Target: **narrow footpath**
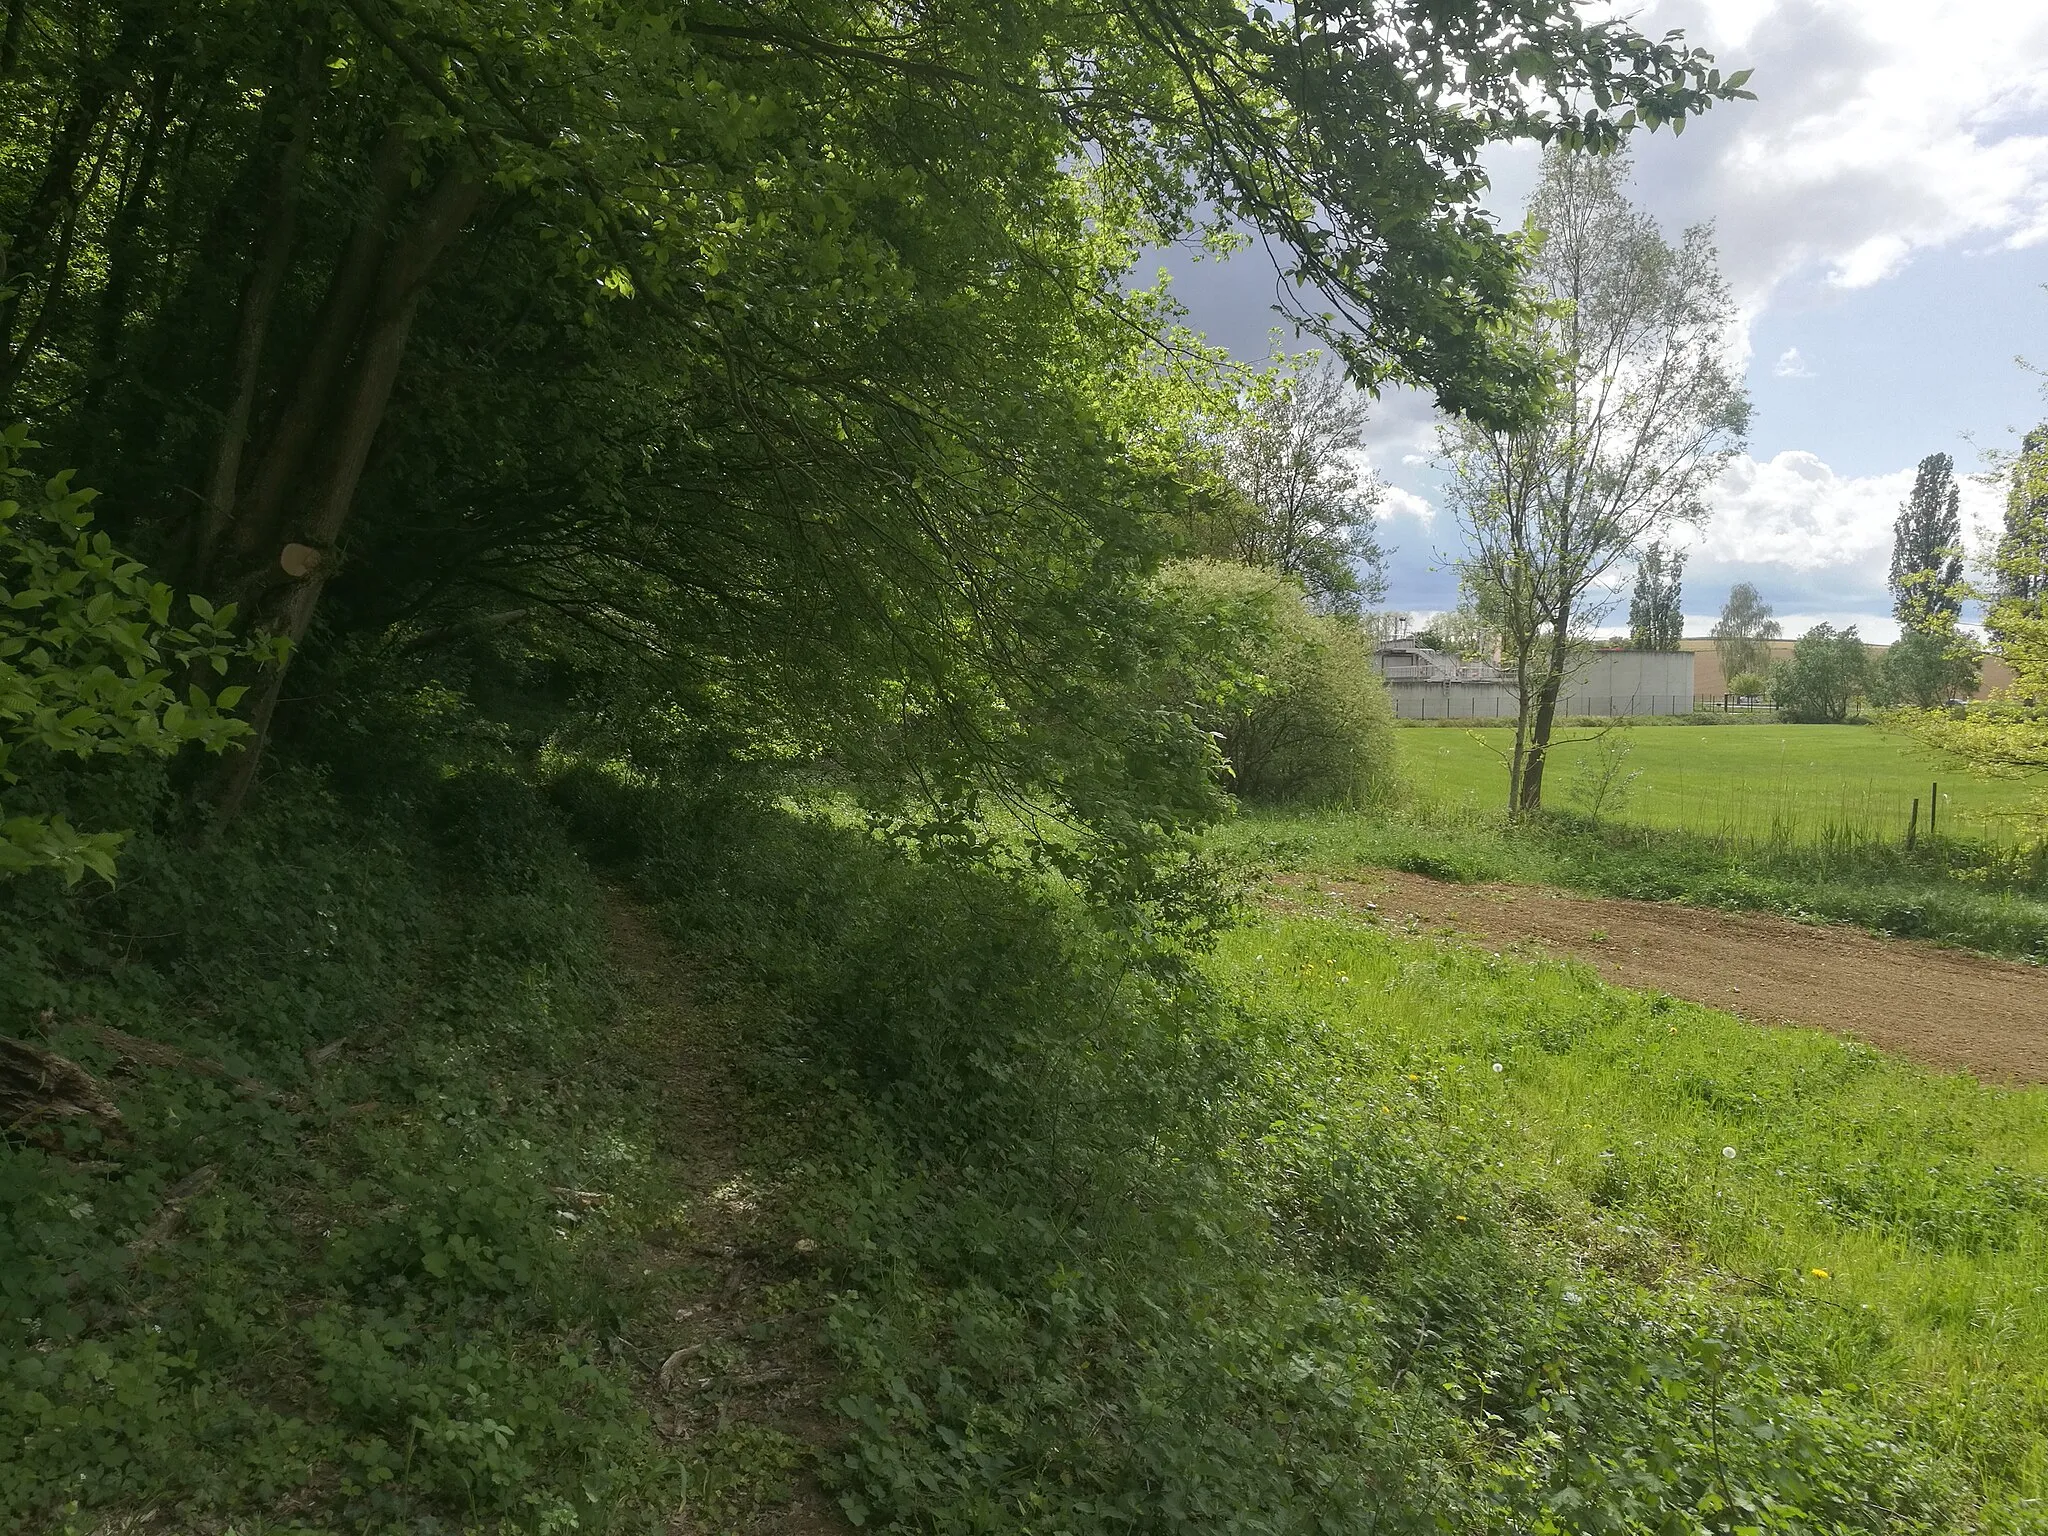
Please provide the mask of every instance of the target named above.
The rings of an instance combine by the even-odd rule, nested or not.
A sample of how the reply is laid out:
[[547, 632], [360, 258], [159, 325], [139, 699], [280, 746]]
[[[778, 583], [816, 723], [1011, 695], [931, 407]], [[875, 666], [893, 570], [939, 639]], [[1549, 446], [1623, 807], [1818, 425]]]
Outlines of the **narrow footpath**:
[[838, 1436], [826, 1405], [833, 1374], [804, 1242], [790, 1238], [772, 1190], [759, 1183], [746, 1164], [747, 1108], [736, 1065], [746, 1023], [741, 1005], [703, 995], [708, 990], [629, 897], [613, 891], [606, 900], [611, 952], [625, 986], [630, 1035], [641, 1043], [640, 1067], [658, 1086], [665, 1115], [658, 1131], [664, 1164], [677, 1184], [675, 1216], [692, 1285], [651, 1365], [648, 1396], [657, 1432], [704, 1460], [698, 1486], [681, 1489], [671, 1536], [734, 1532], [758, 1536], [845, 1536], [853, 1530], [815, 1476], [816, 1462]]
[[1522, 945], [1584, 961], [1618, 986], [1660, 991], [1765, 1024], [1811, 1026], [1846, 1035], [1923, 1064], [2011, 1083], [2048, 1083], [2048, 969], [1907, 940], [1878, 937], [1842, 924], [1807, 924], [1771, 915], [1572, 894], [1544, 887], [1451, 883], [1397, 871], [1371, 870], [1351, 880], [1298, 874], [1278, 882], [1285, 899], [1322, 899], [1358, 918], [1404, 931], [1444, 933], [1502, 949]]

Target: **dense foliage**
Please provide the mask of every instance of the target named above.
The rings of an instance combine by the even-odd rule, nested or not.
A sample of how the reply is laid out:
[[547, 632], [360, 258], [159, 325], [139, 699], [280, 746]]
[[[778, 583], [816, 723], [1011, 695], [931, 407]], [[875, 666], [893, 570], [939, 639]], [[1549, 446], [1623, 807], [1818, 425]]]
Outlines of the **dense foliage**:
[[1847, 719], [1853, 705], [1869, 688], [1871, 668], [1868, 653], [1854, 625], [1838, 631], [1834, 626], [1824, 623], [1813, 626], [1795, 642], [1790, 657], [1773, 668], [1768, 677], [1772, 699], [1786, 720], [1812, 724], [1839, 723]]
[[[1603, 146], [1742, 92], [1694, 50], [1581, 18], [1564, 0], [1351, 4], [1276, 14], [1226, 3], [997, 6], [511, 0], [21, 0], [7, 8], [0, 153], [0, 402], [112, 496], [116, 543], [293, 650], [316, 696], [411, 649], [507, 635], [558, 657], [565, 692], [665, 705], [704, 740], [859, 767], [879, 794], [947, 821], [985, 791], [1030, 798], [1125, 852], [1204, 814], [1203, 755], [1141, 680], [1144, 578], [1178, 535], [1190, 414], [1232, 394], [1162, 302], [1125, 281], [1137, 251], [1170, 240], [1257, 230], [1284, 256], [1302, 313], [1362, 385], [1403, 377], [1487, 418], [1526, 411], [1542, 372], [1506, 322], [1521, 311], [1521, 246], [1478, 211], [1483, 147], [1524, 134]], [[242, 676], [257, 742], [293, 728], [280, 661]], [[232, 813], [261, 764], [248, 750], [220, 798]]]
[[[1184, 689], [1196, 721], [1215, 737], [1235, 793], [1251, 801], [1360, 806], [1391, 800], [1398, 776], [1392, 735], [1393, 713], [1388, 691], [1374, 666], [1370, 641], [1354, 620], [1313, 612], [1301, 587], [1284, 577], [1227, 562], [1185, 562], [1169, 568], [1161, 580], [1167, 602], [1191, 640]], [[1235, 670], [1219, 674], [1209, 670], [1218, 656], [1234, 658]]]
[[[173, 756], [189, 745], [219, 753], [248, 735], [250, 726], [230, 714], [245, 690], [239, 685], [216, 686], [233, 659], [275, 658], [275, 645], [236, 645], [229, 636], [236, 612], [193, 595], [183, 603], [93, 526], [90, 491], [72, 489], [68, 470], [31, 489], [20, 455], [36, 446], [18, 424], [0, 438], [0, 638], [0, 786], [18, 786], [24, 774], [56, 757]], [[111, 880], [125, 830], [78, 831], [62, 807], [0, 807], [0, 877], [48, 868], [75, 882], [87, 869]]]

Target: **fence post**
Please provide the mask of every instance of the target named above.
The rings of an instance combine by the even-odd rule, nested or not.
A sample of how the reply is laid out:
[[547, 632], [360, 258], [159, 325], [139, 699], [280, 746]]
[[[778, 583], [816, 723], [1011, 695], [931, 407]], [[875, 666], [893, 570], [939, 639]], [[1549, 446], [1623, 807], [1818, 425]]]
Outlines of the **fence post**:
[[1919, 815], [1920, 801], [1919, 796], [1913, 799], [1906, 841], [1906, 851], [1911, 852], [1915, 847]]
[[1928, 831], [1928, 837], [1931, 844], [1936, 838], [1938, 804], [1938, 781], [1931, 783], [1929, 800]]

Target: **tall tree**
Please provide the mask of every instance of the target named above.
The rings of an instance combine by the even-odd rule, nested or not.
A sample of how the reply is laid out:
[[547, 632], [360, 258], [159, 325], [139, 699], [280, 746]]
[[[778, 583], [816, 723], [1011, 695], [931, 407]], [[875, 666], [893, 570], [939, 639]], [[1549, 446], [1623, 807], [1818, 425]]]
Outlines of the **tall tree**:
[[1668, 652], [1678, 650], [1683, 636], [1682, 578], [1687, 553], [1682, 550], [1667, 552], [1661, 543], [1652, 542], [1638, 559], [1630, 612], [1631, 647], [1636, 650]]
[[1896, 619], [1908, 630], [1931, 631], [1953, 629], [1963, 601], [1963, 550], [1958, 488], [1950, 455], [1937, 452], [1920, 460], [1914, 485], [1895, 522], [1895, 540], [1889, 575]]
[[1780, 638], [1783, 629], [1773, 616], [1774, 609], [1764, 601], [1754, 585], [1743, 581], [1734, 585], [1711, 632], [1724, 679], [1732, 679], [1741, 674], [1765, 675], [1771, 667], [1770, 641]]
[[1546, 304], [1526, 321], [1528, 343], [1553, 359], [1556, 383], [1534, 425], [1503, 429], [1464, 419], [1445, 432], [1452, 505], [1466, 537], [1465, 577], [1502, 630], [1520, 700], [1510, 774], [1510, 804], [1518, 813], [1538, 810], [1557, 705], [1590, 611], [1589, 592], [1613, 567], [1677, 525], [1705, 519], [1705, 493], [1745, 438], [1750, 405], [1728, 358], [1734, 308], [1707, 229], [1695, 226], [1673, 243], [1624, 194], [1628, 160], [1561, 149], [1549, 153], [1529, 210], [1533, 277]]
[[1993, 616], [1999, 604], [2010, 601], [2023, 606], [2048, 596], [2048, 423], [2027, 432], [2020, 452], [2010, 464], [2001, 536], [1994, 554], [1995, 578]]
[[[1294, 320], [1332, 347], [1362, 386], [1404, 377], [1485, 421], [1526, 416], [1543, 370], [1509, 321], [1522, 311], [1520, 248], [1480, 211], [1485, 146], [1524, 136], [1601, 146], [1745, 93], [1696, 50], [1583, 17], [1568, 0], [1397, 0], [1277, 14], [1224, 1], [875, 6], [823, 0], [10, 0], [0, 81], [0, 401], [109, 493], [126, 541], [319, 665], [522, 615], [642, 660], [689, 699], [749, 697], [761, 717], [898, 744], [931, 773], [1100, 788], [1167, 744], [1108, 746], [1072, 725], [1081, 701], [1129, 682], [1131, 646], [1114, 642], [1161, 547], [1154, 521], [1183, 492], [1157, 422], [1205, 387], [1162, 306], [1126, 281], [1139, 251], [1235, 221], [1283, 252]], [[258, 741], [286, 692], [281, 664], [254, 680]], [[260, 762], [245, 753], [230, 805]]]
[[1311, 353], [1266, 379], [1221, 436], [1225, 490], [1197, 521], [1196, 553], [1281, 573], [1298, 581], [1322, 611], [1352, 614], [1384, 597], [1386, 553], [1374, 533], [1383, 488], [1361, 465], [1367, 414], [1364, 401], [1331, 360]]

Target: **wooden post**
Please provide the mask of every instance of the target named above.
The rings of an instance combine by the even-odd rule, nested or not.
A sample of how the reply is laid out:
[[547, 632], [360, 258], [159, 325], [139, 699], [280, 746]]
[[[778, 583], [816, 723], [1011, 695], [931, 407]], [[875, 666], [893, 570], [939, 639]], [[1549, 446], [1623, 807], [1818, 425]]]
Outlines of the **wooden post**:
[[1916, 840], [1920, 803], [1920, 799], [1916, 796], [1913, 800], [1906, 841], [1906, 848], [1909, 853], [1914, 849]]
[[1938, 806], [1938, 780], [1931, 784], [1930, 790], [1928, 824], [1928, 837], [1931, 844], [1936, 838]]

